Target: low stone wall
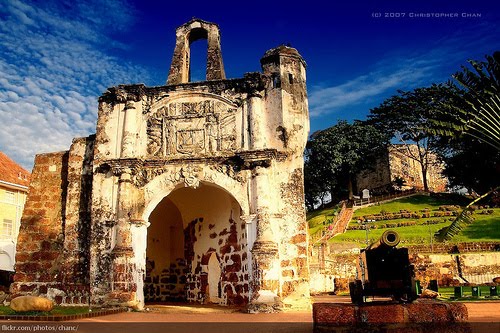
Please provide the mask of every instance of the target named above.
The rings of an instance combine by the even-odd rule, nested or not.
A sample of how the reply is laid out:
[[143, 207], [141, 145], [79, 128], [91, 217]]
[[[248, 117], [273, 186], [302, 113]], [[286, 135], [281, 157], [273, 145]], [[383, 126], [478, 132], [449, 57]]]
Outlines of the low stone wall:
[[455, 332], [470, 332], [470, 327], [467, 322], [468, 316], [467, 309], [463, 303], [449, 303], [427, 300], [423, 300], [408, 304], [380, 303], [375, 302], [361, 305], [345, 303], [317, 303], [313, 304], [314, 333], [331, 332], [355, 332], [359, 333], [366, 332], [385, 332], [389, 333], [404, 332]]
[[485, 252], [489, 252], [500, 251], [500, 243], [494, 242], [471, 242], [469, 243], [447, 244], [437, 243], [432, 245], [412, 245], [408, 247], [410, 253], [456, 253]]
[[[437, 280], [439, 286], [478, 285], [493, 285], [493, 278], [500, 276], [500, 252], [487, 252], [459, 254], [454, 254], [444, 253], [440, 254], [422, 253], [414, 252], [410, 247], [410, 261], [415, 267], [416, 280], [420, 280], [422, 287], [426, 287], [430, 280]], [[356, 274], [356, 261], [359, 254], [353, 253], [344, 253], [340, 254], [330, 254], [325, 271], [326, 274], [335, 276], [335, 291], [348, 291], [348, 281], [354, 279]]]

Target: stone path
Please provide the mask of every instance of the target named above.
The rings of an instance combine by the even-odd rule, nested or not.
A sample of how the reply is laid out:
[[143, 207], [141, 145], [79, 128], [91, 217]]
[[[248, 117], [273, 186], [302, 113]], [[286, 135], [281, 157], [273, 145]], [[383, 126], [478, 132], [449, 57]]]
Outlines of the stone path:
[[[149, 312], [130, 312], [80, 320], [72, 322], [82, 324], [77, 332], [92, 332], [96, 329], [100, 332], [139, 332], [143, 331], [152, 332], [194, 332], [211, 333], [236, 332], [241, 333], [274, 332], [279, 333], [284, 332], [313, 333], [312, 312], [290, 312], [269, 314], [265, 313], [257, 314], [248, 314], [225, 308], [218, 307], [162, 306], [151, 306]], [[487, 302], [473, 302], [465, 303], [469, 313], [469, 321], [472, 325], [472, 333], [479, 333], [500, 332], [500, 302], [491, 301]], [[315, 297], [315, 301], [349, 302], [349, 297], [323, 296]]]
[[[93, 332], [154, 333], [159, 332], [178, 333], [222, 333], [227, 332], [250, 333], [268, 332], [275, 333], [313, 333], [312, 315], [311, 311], [298, 312], [247, 314], [236, 309], [214, 306], [162, 305], [149, 306], [150, 310], [142, 312], [129, 312], [84, 319], [59, 323], [40, 323], [40, 325], [53, 325], [58, 332], [65, 331], [71, 331], [80, 333]], [[490, 301], [488, 302], [472, 302], [466, 303], [472, 328], [472, 333], [500, 333], [500, 302]], [[341, 296], [320, 296], [313, 299], [318, 302], [350, 302], [349, 297]], [[1, 321], [0, 332], [8, 332], [2, 328], [2, 324], [26, 324], [26, 322]], [[28, 325], [36, 325], [39, 323], [31, 323]]]

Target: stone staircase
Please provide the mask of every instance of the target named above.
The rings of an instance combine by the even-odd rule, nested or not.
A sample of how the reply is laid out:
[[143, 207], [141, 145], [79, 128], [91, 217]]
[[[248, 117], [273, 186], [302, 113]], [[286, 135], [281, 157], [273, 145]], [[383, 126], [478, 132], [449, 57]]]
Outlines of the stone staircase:
[[328, 241], [329, 239], [338, 234], [344, 233], [349, 223], [352, 218], [353, 212], [353, 208], [352, 203], [348, 203], [343, 201], [341, 210], [337, 216], [336, 215], [333, 222], [328, 226], [324, 228], [323, 233], [321, 237], [314, 240], [314, 243], [319, 243]]
[[352, 204], [348, 204], [344, 206], [343, 206], [341, 211], [338, 216], [338, 219], [335, 221], [333, 230], [332, 234], [330, 238], [338, 234], [344, 233], [346, 230], [348, 225], [352, 218], [353, 214], [353, 209]]

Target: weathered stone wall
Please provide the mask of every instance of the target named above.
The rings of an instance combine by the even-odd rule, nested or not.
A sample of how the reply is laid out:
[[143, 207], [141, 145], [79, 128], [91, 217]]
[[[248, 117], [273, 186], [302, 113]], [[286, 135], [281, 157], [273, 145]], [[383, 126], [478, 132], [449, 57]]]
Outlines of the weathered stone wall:
[[92, 174], [91, 163], [94, 137], [74, 139], [70, 150], [66, 152], [37, 155], [26, 208], [23, 215], [17, 250], [15, 283], [10, 287], [13, 297], [20, 294], [33, 293], [43, 295], [52, 299], [58, 304], [89, 304], [89, 273], [88, 262], [89, 256], [88, 245], [90, 233], [89, 225], [89, 203]]
[[146, 273], [144, 289], [145, 297], [145, 301], [185, 301], [186, 297], [184, 289], [186, 282], [186, 276], [188, 269], [184, 255], [184, 228], [181, 214], [173, 202], [166, 196], [151, 214], [149, 219], [150, 225], [148, 228], [147, 241], [146, 264]]
[[356, 178], [356, 189], [359, 196], [364, 189], [368, 189], [372, 192], [371, 195], [375, 195], [378, 193], [383, 193], [392, 189], [392, 178], [390, 166], [389, 161], [389, 155], [387, 151], [385, 154], [376, 160], [373, 169], [366, 170], [361, 172]]
[[[461, 254], [417, 252], [411, 247], [409, 249], [410, 263], [414, 265], [415, 271], [416, 279], [421, 281], [423, 287], [427, 286], [430, 280], [437, 280], [439, 286], [454, 286], [467, 284], [463, 277], [472, 285], [491, 284], [493, 278], [500, 276], [500, 252], [491, 252], [465, 253]], [[353, 253], [340, 253], [338, 254], [332, 254], [328, 257], [329, 261], [326, 266], [327, 273], [336, 277], [335, 286], [335, 290], [348, 290], [348, 281], [354, 279], [356, 275], [356, 261], [359, 254]], [[459, 276], [461, 274], [463, 278]]]
[[[387, 152], [376, 161], [372, 169], [362, 171], [356, 178], [356, 185], [357, 193], [361, 194], [363, 189], [368, 189], [376, 194], [392, 190], [394, 180], [399, 177], [405, 180], [405, 184], [402, 190], [413, 188], [419, 190], [423, 189], [422, 173], [420, 164], [415, 160], [409, 157], [406, 151], [406, 146], [398, 145], [394, 147], [390, 147]], [[447, 184], [447, 178], [442, 175], [444, 165], [438, 162], [436, 155], [429, 153], [429, 164], [427, 172], [427, 179], [429, 190], [433, 192], [445, 192]], [[416, 157], [418, 152], [416, 145], [409, 145], [411, 151]]]
[[383, 304], [375, 302], [360, 305], [345, 303], [314, 303], [313, 308], [313, 333], [333, 332], [331, 333], [356, 332], [360, 333], [379, 332], [395, 333], [400, 332], [473, 332], [472, 328], [467, 321], [468, 317], [467, 307], [462, 303], [451, 303], [432, 300], [419, 300], [411, 303], [401, 304]]
[[67, 179], [68, 151], [59, 153], [45, 154], [36, 156], [27, 202], [25, 207], [18, 239], [14, 283], [11, 287], [11, 292], [13, 296], [33, 291], [42, 292], [47, 292], [46, 284], [61, 282], [63, 277], [60, 273], [63, 250], [64, 236], [63, 219], [67, 193]]
[[[391, 172], [391, 177], [393, 181], [396, 177], [401, 177], [406, 181], [405, 188], [423, 189], [423, 177], [420, 164], [415, 160], [409, 157], [406, 146], [398, 145], [389, 149], [389, 161]], [[447, 178], [442, 175], [444, 164], [439, 162], [437, 157], [435, 154], [428, 152], [428, 159], [427, 182], [430, 191], [435, 192], [442, 192], [446, 190], [447, 182], [448, 184]], [[418, 156], [418, 149], [416, 145], [408, 145], [412, 156]]]
[[[249, 73], [240, 79], [224, 80], [217, 25], [196, 19], [177, 29], [177, 42], [167, 86], [123, 85], [111, 88], [100, 98], [95, 139], [74, 142], [68, 156], [68, 173], [61, 191], [61, 208], [50, 208], [50, 213], [59, 214], [51, 223], [62, 230], [60, 264], [64, 283], [82, 283], [90, 288], [91, 303], [100, 306], [127, 306], [141, 309], [145, 301], [174, 299], [232, 305], [251, 304], [254, 311], [309, 307], [308, 238], [303, 189], [303, 153], [309, 130], [306, 87], [305, 62], [295, 49], [283, 46], [267, 51], [261, 61], [263, 73]], [[196, 38], [209, 38], [209, 57], [206, 82], [187, 82], [189, 63], [182, 60], [189, 51], [188, 44]], [[163, 232], [162, 227], [182, 227], [183, 246], [166, 239], [181, 232]], [[154, 213], [166, 197], [175, 206], [163, 216]], [[170, 247], [168, 259], [159, 253]], [[38, 183], [37, 193], [44, 185]]]
[[437, 280], [440, 286], [478, 285], [493, 285], [493, 278], [500, 276], [500, 252], [491, 252], [489, 253], [459, 254], [415, 254], [411, 255], [410, 260], [415, 265], [416, 278], [420, 280], [423, 285], [427, 285], [430, 280]]

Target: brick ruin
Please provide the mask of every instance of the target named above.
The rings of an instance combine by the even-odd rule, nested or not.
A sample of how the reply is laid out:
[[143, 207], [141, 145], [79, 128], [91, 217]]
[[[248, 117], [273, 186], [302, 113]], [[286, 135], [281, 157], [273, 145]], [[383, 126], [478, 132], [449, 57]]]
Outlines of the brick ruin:
[[[309, 308], [308, 235], [303, 195], [303, 154], [309, 130], [305, 66], [304, 60], [294, 48], [282, 46], [267, 51], [261, 60], [262, 72], [248, 73], [238, 79], [226, 79], [221, 54], [219, 28], [216, 24], [195, 19], [177, 28], [175, 49], [166, 86], [147, 87], [142, 84], [124, 85], [110, 88], [100, 97], [96, 134], [85, 138], [74, 139], [69, 151], [37, 155], [28, 198], [23, 216], [17, 249], [15, 282], [11, 286], [12, 295], [33, 294], [49, 297], [59, 304], [74, 304], [98, 306], [124, 306], [142, 309], [147, 302], [180, 301], [245, 306], [254, 311]], [[190, 45], [198, 39], [207, 39], [208, 49], [206, 81], [190, 82]]]
[[[418, 149], [415, 144], [405, 145], [397, 144], [388, 148], [387, 152], [378, 158], [374, 163], [371, 170], [367, 169], [359, 173], [356, 178], [356, 192], [361, 195], [363, 189], [369, 189], [372, 193], [379, 194], [393, 191], [394, 186], [394, 182], [398, 177], [404, 180], [403, 190], [415, 189], [420, 190], [424, 190], [422, 170], [421, 165], [411, 156], [418, 156]], [[428, 164], [426, 172], [427, 185], [431, 192], [445, 192], [449, 180], [443, 174], [444, 167], [443, 163], [439, 162], [436, 154], [428, 151]]]

